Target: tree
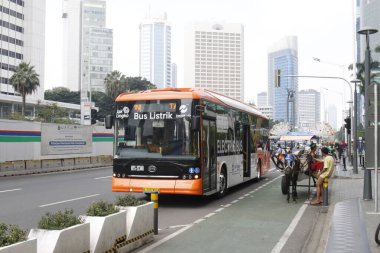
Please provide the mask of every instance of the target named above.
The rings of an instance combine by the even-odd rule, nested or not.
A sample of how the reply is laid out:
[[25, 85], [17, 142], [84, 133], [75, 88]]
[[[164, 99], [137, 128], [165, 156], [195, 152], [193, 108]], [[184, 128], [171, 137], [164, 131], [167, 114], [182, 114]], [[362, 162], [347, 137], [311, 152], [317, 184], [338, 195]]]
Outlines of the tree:
[[156, 86], [146, 79], [141, 77], [128, 77], [125, 79], [126, 83], [127, 91], [131, 92], [144, 91], [142, 90], [155, 89], [156, 87]]
[[70, 91], [68, 88], [64, 87], [56, 87], [51, 90], [49, 90], [45, 91], [44, 96], [46, 100], [48, 100], [60, 102], [75, 104], [80, 104], [80, 92], [78, 91]]
[[119, 71], [115, 70], [110, 73], [106, 76], [104, 81], [106, 94], [113, 99], [114, 99], [121, 93], [126, 91], [126, 87], [125, 76]]
[[34, 66], [30, 66], [30, 63], [22, 62], [15, 68], [15, 73], [11, 76], [10, 80], [10, 84], [13, 86], [15, 91], [21, 94], [22, 98], [22, 115], [24, 118], [25, 114], [26, 100], [26, 95], [32, 94], [32, 93], [36, 91], [40, 84], [39, 80], [39, 76], [34, 69]]
[[114, 100], [106, 94], [102, 92], [98, 91], [93, 91], [91, 95], [92, 95], [92, 102], [96, 103], [95, 104], [95, 106], [99, 107], [99, 112], [98, 110], [97, 117], [98, 119], [105, 118], [106, 115], [112, 115], [114, 110]]

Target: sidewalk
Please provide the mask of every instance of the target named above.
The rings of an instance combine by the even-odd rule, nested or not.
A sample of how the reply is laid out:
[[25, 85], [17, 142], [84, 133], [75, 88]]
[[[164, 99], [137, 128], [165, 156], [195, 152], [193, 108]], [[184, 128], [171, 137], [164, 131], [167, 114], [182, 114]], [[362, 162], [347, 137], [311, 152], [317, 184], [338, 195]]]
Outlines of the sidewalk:
[[370, 252], [380, 252], [380, 246], [376, 244], [374, 237], [377, 226], [380, 222], [380, 212], [375, 214], [375, 191], [374, 184], [375, 176], [373, 171], [371, 175], [372, 183], [372, 200], [367, 201], [363, 200], [364, 176], [364, 170], [358, 166], [358, 174], [354, 174], [352, 166], [347, 166], [347, 171], [343, 171], [343, 165], [337, 164], [334, 175], [329, 181], [329, 213], [324, 225], [328, 227], [329, 233], [325, 247], [326, 252], [364, 252], [368, 250]]

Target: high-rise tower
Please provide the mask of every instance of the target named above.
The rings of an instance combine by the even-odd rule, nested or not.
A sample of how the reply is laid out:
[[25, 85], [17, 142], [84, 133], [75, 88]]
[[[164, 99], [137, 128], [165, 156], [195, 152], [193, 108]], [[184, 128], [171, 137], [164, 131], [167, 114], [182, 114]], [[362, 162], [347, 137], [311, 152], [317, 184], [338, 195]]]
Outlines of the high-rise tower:
[[220, 23], [196, 23], [186, 28], [185, 45], [185, 85], [193, 87], [207, 88], [239, 100], [244, 101], [244, 30], [242, 24]]
[[171, 80], [172, 76], [171, 71], [171, 27], [167, 21], [166, 13], [159, 15], [151, 15], [143, 21], [140, 25], [140, 76], [145, 78], [155, 85], [159, 88], [168, 87], [172, 87]]
[[[293, 36], [288, 36], [277, 42], [269, 51], [268, 56], [268, 104], [273, 106], [274, 116], [274, 120], [290, 122], [293, 127], [296, 123], [297, 115], [297, 108], [298, 98], [297, 94], [298, 90], [298, 82], [296, 77], [284, 77], [287, 75], [298, 75], [298, 58], [297, 37]], [[275, 70], [280, 70], [281, 76], [281, 82], [280, 87], [275, 87]]]

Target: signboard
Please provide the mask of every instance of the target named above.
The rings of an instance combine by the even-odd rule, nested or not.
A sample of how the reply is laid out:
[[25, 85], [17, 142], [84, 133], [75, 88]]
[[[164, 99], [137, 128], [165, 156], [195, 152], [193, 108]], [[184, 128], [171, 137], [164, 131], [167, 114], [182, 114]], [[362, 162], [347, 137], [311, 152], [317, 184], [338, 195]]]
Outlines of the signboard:
[[77, 125], [55, 124], [45, 124], [47, 123], [41, 125], [41, 155], [50, 155], [73, 154], [83, 154], [92, 152], [92, 127], [90, 126]]
[[91, 111], [92, 103], [90, 102], [83, 102], [82, 100], [81, 105], [81, 124], [84, 125], [91, 125]]

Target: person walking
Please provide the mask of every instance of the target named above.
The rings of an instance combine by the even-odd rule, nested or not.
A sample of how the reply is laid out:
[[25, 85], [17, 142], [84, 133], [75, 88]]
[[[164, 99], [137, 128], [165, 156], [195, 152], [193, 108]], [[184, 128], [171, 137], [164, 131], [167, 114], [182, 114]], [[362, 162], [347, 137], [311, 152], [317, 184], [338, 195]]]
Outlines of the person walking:
[[322, 171], [318, 173], [318, 177], [316, 185], [317, 191], [317, 195], [315, 200], [310, 203], [312, 205], [318, 205], [322, 203], [322, 197], [321, 195], [322, 191], [322, 187], [324, 179], [325, 178], [329, 178], [331, 175], [333, 171], [334, 167], [334, 158], [329, 154], [329, 150], [327, 147], [323, 147], [321, 151], [322, 151], [322, 155], [324, 159], [324, 164], [323, 169]]

